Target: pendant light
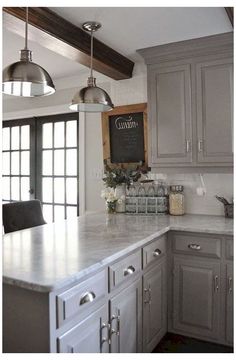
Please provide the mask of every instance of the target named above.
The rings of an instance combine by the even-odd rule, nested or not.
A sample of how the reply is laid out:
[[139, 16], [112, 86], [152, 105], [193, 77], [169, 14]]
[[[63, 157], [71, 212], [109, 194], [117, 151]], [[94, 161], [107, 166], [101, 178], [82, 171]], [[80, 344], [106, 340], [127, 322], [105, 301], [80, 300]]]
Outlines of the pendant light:
[[25, 45], [24, 49], [20, 51], [20, 61], [14, 63], [6, 67], [3, 72], [3, 93], [10, 95], [26, 97], [34, 97], [50, 95], [55, 92], [55, 87], [51, 78], [49, 74], [40, 66], [32, 62], [32, 52], [28, 48], [28, 8], [26, 8], [25, 36]]
[[103, 112], [111, 110], [115, 107], [114, 106], [108, 94], [102, 89], [96, 86], [96, 80], [93, 76], [93, 33], [98, 30], [101, 26], [101, 24], [97, 22], [87, 22], [82, 25], [84, 30], [91, 32], [91, 49], [90, 72], [90, 76], [88, 79], [87, 87], [83, 88], [74, 95], [72, 102], [69, 108], [74, 111], [85, 112]]

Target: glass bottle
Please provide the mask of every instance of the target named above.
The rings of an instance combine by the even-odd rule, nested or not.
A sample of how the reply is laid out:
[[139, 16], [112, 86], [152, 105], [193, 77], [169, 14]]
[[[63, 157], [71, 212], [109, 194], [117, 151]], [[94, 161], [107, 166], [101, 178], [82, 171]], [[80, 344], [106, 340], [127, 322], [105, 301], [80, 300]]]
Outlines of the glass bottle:
[[146, 191], [144, 186], [141, 182], [141, 184], [138, 189], [138, 198], [139, 196], [138, 203], [138, 212], [141, 213], [146, 213]]
[[181, 185], [172, 185], [170, 186], [169, 203], [169, 211], [170, 215], [184, 215], [185, 211], [184, 206], [184, 192], [183, 194], [184, 187]]
[[153, 184], [153, 183], [148, 187], [147, 196], [148, 194], [147, 207], [147, 212], [150, 213], [155, 213], [156, 211], [156, 205], [155, 207], [156, 203], [155, 192], [155, 188]]
[[136, 198], [137, 194], [135, 184], [134, 186], [133, 182], [132, 182], [127, 192], [126, 205], [127, 212], [132, 213], [136, 213], [136, 204], [137, 200]]

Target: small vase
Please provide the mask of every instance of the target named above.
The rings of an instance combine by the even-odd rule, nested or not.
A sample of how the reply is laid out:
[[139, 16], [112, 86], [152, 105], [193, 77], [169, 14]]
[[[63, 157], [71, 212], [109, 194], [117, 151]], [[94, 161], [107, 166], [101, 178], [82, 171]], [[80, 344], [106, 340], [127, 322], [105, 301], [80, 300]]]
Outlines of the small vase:
[[[124, 182], [123, 184], [117, 185], [115, 189], [115, 195], [119, 200], [120, 198], [119, 202], [116, 203], [116, 212], [119, 213], [124, 213], [126, 209], [125, 206], [126, 187], [126, 185]], [[125, 199], [121, 200], [121, 198], [122, 197]]]
[[114, 214], [116, 211], [116, 202], [107, 202], [107, 210], [108, 214]]

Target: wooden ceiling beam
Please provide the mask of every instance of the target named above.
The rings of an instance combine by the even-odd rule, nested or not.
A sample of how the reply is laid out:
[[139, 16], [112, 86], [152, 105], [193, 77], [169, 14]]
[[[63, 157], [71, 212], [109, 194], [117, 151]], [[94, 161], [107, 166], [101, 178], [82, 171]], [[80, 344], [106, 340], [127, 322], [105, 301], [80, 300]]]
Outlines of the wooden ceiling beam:
[[225, 7], [225, 10], [231, 23], [232, 27], [234, 27], [234, 8], [232, 7]]
[[[88, 67], [90, 66], [90, 34], [84, 31], [47, 8], [43, 7], [29, 7], [29, 39], [38, 43], [44, 47], [81, 64]], [[94, 62], [93, 66], [95, 70], [103, 74], [116, 80], [131, 78], [134, 65], [132, 61], [127, 58], [95, 38], [94, 39]], [[24, 25], [26, 13], [24, 7], [3, 7], [3, 24], [4, 28], [21, 36], [24, 36]]]

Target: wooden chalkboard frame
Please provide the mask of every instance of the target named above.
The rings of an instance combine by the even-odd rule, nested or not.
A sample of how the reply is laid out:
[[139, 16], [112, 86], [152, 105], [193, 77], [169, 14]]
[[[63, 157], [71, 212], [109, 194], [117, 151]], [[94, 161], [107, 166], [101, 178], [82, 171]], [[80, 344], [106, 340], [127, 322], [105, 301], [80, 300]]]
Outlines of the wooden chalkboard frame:
[[102, 113], [102, 127], [103, 149], [103, 156], [104, 164], [108, 164], [111, 169], [118, 168], [128, 168], [132, 164], [132, 166], [136, 166], [141, 165], [140, 163], [111, 163], [110, 135], [109, 124], [109, 117], [115, 115], [140, 113], [141, 111], [143, 114], [143, 120], [144, 142], [144, 161], [141, 166], [148, 167], [148, 154], [147, 121], [147, 103], [141, 103], [139, 104], [135, 104], [115, 107], [112, 111]]

